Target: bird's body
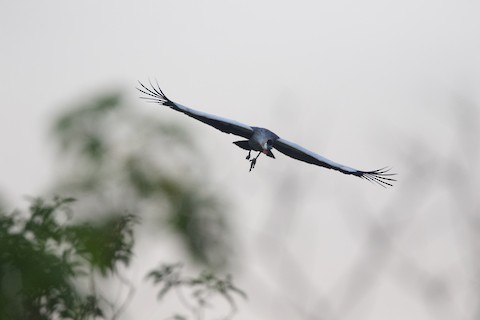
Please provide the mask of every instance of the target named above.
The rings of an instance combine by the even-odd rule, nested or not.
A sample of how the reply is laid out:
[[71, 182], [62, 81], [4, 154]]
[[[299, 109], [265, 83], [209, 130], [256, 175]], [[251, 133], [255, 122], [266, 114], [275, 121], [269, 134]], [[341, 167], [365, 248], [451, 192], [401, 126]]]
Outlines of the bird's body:
[[274, 133], [267, 129], [263, 128], [256, 127], [252, 127], [253, 131], [253, 133], [252, 137], [248, 140], [250, 146], [252, 150], [259, 151], [266, 151], [263, 147], [270, 140], [272, 145], [279, 137]]
[[[272, 158], [275, 158], [271, 150], [273, 148], [286, 155], [298, 160], [308, 163], [339, 171], [345, 174], [357, 176], [384, 186], [392, 186], [393, 178], [394, 173], [389, 173], [389, 168], [384, 168], [371, 171], [363, 171], [339, 164], [317, 154], [294, 143], [281, 138], [270, 130], [263, 128], [251, 126], [232, 120], [192, 109], [178, 103], [172, 101], [165, 96], [158, 85], [149, 89], [140, 82], [141, 88], [136, 89], [147, 95], [144, 99], [164, 105], [209, 125], [223, 132], [243, 137], [248, 140], [235, 141], [234, 143], [241, 148], [249, 151], [247, 158], [251, 163], [250, 167], [250, 171], [254, 168], [258, 158], [262, 153]], [[251, 151], [259, 151], [258, 155], [251, 160]]]

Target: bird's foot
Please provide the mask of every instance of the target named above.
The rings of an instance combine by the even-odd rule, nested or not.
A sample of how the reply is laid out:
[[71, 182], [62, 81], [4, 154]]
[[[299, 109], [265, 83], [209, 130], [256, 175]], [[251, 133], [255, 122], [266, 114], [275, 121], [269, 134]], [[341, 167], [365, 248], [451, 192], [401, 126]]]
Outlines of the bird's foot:
[[249, 172], [255, 167], [256, 162], [256, 158], [255, 158], [251, 160], [250, 159], [251, 164]]
[[248, 160], [249, 160], [251, 156], [251, 152], [250, 150], [246, 158]]

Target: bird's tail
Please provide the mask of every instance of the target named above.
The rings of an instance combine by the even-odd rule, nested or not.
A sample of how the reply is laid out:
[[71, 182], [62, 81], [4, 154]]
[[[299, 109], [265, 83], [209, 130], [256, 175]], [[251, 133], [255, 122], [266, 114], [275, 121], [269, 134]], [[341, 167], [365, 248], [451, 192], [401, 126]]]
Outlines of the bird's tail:
[[[248, 142], [248, 140], [240, 140], [242, 141], [238, 141], [232, 142], [236, 145], [241, 148], [249, 151], [252, 150]], [[275, 159], [275, 157], [271, 151], [272, 150], [268, 150], [267, 153], [265, 153], [267, 156]]]
[[250, 151], [251, 149], [250, 144], [249, 146], [248, 140], [240, 140], [242, 141], [237, 141], [233, 142], [234, 144], [243, 149]]

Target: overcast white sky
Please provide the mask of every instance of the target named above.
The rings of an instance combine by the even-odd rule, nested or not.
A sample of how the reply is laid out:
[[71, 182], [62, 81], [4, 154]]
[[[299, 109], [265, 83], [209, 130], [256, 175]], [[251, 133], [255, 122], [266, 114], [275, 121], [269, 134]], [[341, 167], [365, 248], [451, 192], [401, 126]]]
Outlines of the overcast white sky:
[[[412, 132], [439, 119], [453, 94], [461, 94], [477, 100], [480, 68], [479, 58], [479, 3], [474, 1], [401, 1], [396, 2], [368, 1], [305, 2], [191, 1], [89, 2], [73, 3], [53, 1], [18, 1], [1, 3], [0, 32], [2, 47], [0, 96], [2, 100], [0, 135], [2, 150], [1, 185], [10, 196], [34, 191], [48, 175], [42, 169], [45, 164], [45, 129], [50, 116], [77, 97], [111, 87], [127, 89], [134, 98], [136, 94], [133, 88], [137, 79], [158, 78], [169, 95], [182, 102], [255, 125], [266, 126], [289, 139], [294, 139], [351, 165], [368, 166], [372, 158], [356, 154], [344, 145], [361, 145], [358, 150], [383, 150], [373, 155], [374, 165], [394, 164], [384, 149], [378, 149], [379, 140], [368, 143], [367, 139], [399, 132]], [[292, 117], [303, 120], [301, 126], [290, 123]]]
[[[391, 164], [399, 174], [410, 171], [404, 157], [412, 140], [421, 141], [440, 154], [451, 145], [454, 132], [449, 121], [454, 111], [456, 98], [461, 97], [478, 106], [480, 100], [480, 1], [228, 1], [33, 1], [1, 1], [0, 9], [0, 191], [13, 206], [26, 194], [35, 195], [45, 186], [54, 170], [46, 135], [53, 116], [78, 99], [109, 89], [123, 89], [134, 104], [142, 108], [152, 107], [137, 100], [136, 81], [157, 78], [170, 98], [186, 105], [253, 125], [262, 126], [336, 161], [361, 169], [373, 169]], [[167, 114], [170, 110], [158, 110], [158, 117], [169, 117], [195, 132], [208, 152], [216, 152], [212, 162], [214, 181], [231, 199], [239, 212], [246, 212], [239, 231], [258, 228], [269, 215], [259, 213], [276, 211], [275, 196], [281, 193], [285, 184], [296, 186], [290, 209], [301, 216], [295, 227], [303, 236], [292, 237], [288, 245], [305, 255], [321, 257], [307, 273], [322, 282], [352, 256], [337, 256], [339, 251], [348, 252], [348, 242], [343, 239], [346, 233], [325, 223], [335, 224], [335, 211], [320, 218], [321, 213], [338, 207], [339, 193], [372, 206], [383, 206], [397, 194], [407, 190], [401, 179], [395, 189], [384, 190], [357, 179], [299, 163], [281, 156], [274, 161], [262, 158], [254, 172], [248, 175], [245, 155], [230, 143], [233, 138], [187, 119]], [[420, 304], [412, 302], [402, 305], [402, 296], [394, 287], [386, 290], [398, 308], [397, 317], [390, 316], [391, 309], [373, 304], [371, 313], [352, 314], [353, 319], [422, 319], [425, 315]], [[264, 312], [251, 298], [238, 318], [243, 319], [273, 317], [274, 306]], [[245, 275], [247, 291], [256, 291]], [[282, 314], [288, 319], [293, 315], [285, 310]], [[245, 268], [251, 271], [256, 265]]]

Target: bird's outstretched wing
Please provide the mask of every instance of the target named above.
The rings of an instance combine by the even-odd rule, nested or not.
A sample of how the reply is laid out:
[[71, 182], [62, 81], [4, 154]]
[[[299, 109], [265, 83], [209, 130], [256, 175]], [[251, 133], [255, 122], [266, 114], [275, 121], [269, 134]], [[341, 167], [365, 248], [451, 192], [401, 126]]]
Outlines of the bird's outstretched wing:
[[157, 83], [156, 87], [150, 82], [151, 88], [147, 87], [139, 81], [141, 87], [136, 89], [146, 95], [143, 99], [163, 105], [180, 112], [209, 125], [223, 132], [240, 136], [249, 139], [253, 133], [252, 127], [236, 121], [210, 114], [189, 108], [178, 103], [171, 101], [162, 91]]
[[389, 167], [371, 171], [362, 171], [346, 166], [339, 164], [302, 147], [294, 143], [281, 138], [279, 139], [275, 141], [273, 147], [282, 153], [295, 159], [312, 164], [339, 171], [345, 174], [353, 175], [377, 183], [382, 186], [392, 186], [392, 182], [397, 181], [391, 177], [395, 175], [394, 173], [389, 173]]

